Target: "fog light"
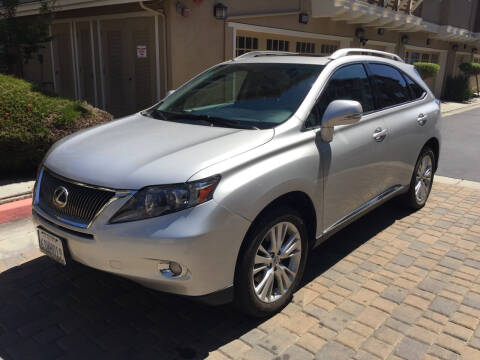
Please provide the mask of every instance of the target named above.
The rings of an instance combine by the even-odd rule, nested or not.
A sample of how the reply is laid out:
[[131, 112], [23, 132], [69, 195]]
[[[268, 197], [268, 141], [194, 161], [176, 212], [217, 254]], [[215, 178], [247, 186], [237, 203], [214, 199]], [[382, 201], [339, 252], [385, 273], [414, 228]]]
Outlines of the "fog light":
[[158, 264], [158, 270], [161, 274], [167, 278], [174, 279], [185, 279], [189, 278], [188, 274], [189, 272], [187, 267], [178, 263], [174, 261], [160, 260]]
[[178, 276], [182, 273], [182, 269], [181, 265], [173, 261], [169, 263], [169, 269], [173, 274], [174, 276]]

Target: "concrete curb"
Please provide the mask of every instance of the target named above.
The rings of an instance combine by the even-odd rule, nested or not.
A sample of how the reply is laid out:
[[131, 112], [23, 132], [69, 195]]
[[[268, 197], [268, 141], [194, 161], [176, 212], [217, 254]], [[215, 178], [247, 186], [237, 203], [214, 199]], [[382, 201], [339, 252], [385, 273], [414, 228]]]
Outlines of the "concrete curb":
[[9, 222], [31, 216], [32, 208], [32, 202], [29, 198], [0, 205], [0, 224]]
[[474, 104], [470, 104], [460, 108], [449, 110], [450, 111], [441, 112], [442, 117], [447, 117], [453, 115], [454, 115], [480, 107], [480, 103], [476, 103]]
[[438, 183], [451, 185], [455, 185], [473, 189], [480, 190], [480, 182], [473, 181], [462, 179], [452, 178], [436, 175], [434, 178], [434, 183]]

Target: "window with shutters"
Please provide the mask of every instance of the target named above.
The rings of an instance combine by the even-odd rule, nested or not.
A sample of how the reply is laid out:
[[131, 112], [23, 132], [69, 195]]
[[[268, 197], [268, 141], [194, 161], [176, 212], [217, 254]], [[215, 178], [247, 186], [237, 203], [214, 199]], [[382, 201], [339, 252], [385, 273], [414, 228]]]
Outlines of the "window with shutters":
[[296, 52], [299, 53], [307, 53], [311, 54], [315, 53], [315, 43], [307, 42], [296, 42]]
[[236, 41], [236, 56], [238, 56], [251, 51], [258, 50], [258, 38], [254, 37], [242, 36], [237, 36]]
[[289, 51], [289, 41], [287, 40], [267, 39], [267, 50], [280, 51]]
[[331, 55], [333, 53], [338, 49], [338, 47], [337, 45], [327, 44], [322, 44], [321, 46], [320, 55], [325, 56]]

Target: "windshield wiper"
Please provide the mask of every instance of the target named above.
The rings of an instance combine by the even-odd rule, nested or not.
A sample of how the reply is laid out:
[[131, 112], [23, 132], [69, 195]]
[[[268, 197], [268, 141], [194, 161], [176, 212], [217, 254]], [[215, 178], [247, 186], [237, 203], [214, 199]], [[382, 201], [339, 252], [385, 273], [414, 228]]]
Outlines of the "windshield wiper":
[[175, 113], [169, 112], [168, 114], [173, 116], [175, 118], [179, 118], [186, 117], [195, 119], [202, 120], [209, 122], [212, 126], [217, 125], [236, 128], [247, 129], [252, 129], [259, 130], [259, 128], [253, 125], [244, 123], [240, 121], [220, 117], [212, 116], [205, 114], [198, 114], [186, 112]]

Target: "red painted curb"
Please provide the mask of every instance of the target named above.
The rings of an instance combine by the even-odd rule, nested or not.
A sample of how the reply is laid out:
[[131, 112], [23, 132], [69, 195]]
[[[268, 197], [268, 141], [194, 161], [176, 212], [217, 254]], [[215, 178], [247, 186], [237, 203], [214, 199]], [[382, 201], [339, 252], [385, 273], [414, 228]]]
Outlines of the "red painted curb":
[[16, 201], [0, 205], [0, 224], [12, 221], [31, 216], [32, 210], [32, 198]]

